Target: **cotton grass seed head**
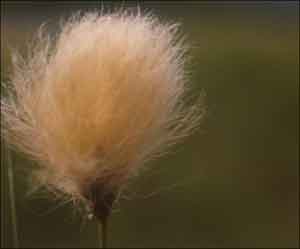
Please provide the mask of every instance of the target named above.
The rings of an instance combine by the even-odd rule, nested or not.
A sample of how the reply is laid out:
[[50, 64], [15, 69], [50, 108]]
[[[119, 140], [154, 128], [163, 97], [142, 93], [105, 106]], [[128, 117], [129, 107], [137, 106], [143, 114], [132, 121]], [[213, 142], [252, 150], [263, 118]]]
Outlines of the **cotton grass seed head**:
[[26, 58], [17, 55], [13, 56], [13, 69], [7, 89], [8, 94], [1, 99], [1, 125], [4, 137], [8, 143], [39, 162], [39, 167], [33, 173], [38, 184], [58, 193], [63, 193], [73, 199], [89, 202], [98, 218], [107, 215], [116, 195], [129, 179], [137, 175], [146, 162], [159, 156], [171, 146], [191, 133], [198, 125], [203, 110], [198, 101], [193, 104], [186, 105], [185, 101], [188, 87], [185, 70], [186, 46], [184, 41], [178, 33], [178, 24], [163, 23], [152, 15], [122, 11], [108, 14], [90, 13], [74, 16], [62, 24], [58, 33], [54, 39], [40, 32], [34, 45], [30, 47]]

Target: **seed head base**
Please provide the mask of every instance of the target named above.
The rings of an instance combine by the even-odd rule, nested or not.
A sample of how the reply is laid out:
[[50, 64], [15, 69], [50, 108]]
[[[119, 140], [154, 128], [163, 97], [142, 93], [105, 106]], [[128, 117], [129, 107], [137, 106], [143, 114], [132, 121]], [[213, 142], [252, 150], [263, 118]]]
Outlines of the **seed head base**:
[[117, 191], [107, 188], [107, 184], [103, 183], [96, 182], [91, 185], [90, 186], [88, 190], [85, 194], [85, 196], [89, 202], [91, 210], [94, 216], [102, 223], [110, 216], [113, 205], [116, 199], [117, 193]]

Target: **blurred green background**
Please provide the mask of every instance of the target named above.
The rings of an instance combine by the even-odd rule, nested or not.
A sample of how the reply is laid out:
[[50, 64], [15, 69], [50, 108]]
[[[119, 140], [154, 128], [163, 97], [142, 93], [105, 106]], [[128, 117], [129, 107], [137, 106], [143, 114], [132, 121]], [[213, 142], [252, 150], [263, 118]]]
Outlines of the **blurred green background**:
[[[172, 154], [149, 165], [150, 169], [134, 182], [127, 195], [112, 215], [109, 226], [109, 246], [114, 247], [211, 247], [219, 248], [232, 247], [299, 248], [299, 18], [299, 2], [172, 2], [156, 2], [140, 2], [140, 8], [151, 10], [165, 20], [179, 21], [192, 46], [191, 53], [193, 57], [189, 70], [191, 74], [195, 96], [203, 89], [207, 96], [206, 101], [208, 112], [200, 131], [175, 148]], [[31, 162], [22, 156], [13, 153], [17, 200], [16, 202], [20, 244], [22, 248], [77, 247], [97, 247], [96, 227], [94, 223], [85, 222], [70, 207], [48, 200], [44, 194], [27, 197], [28, 186], [26, 170]], [[1, 80], [5, 82], [10, 65], [9, 47], [23, 49], [32, 35], [43, 22], [47, 22], [50, 29], [55, 32], [61, 17], [67, 17], [76, 10], [91, 10], [101, 7], [100, 2], [56, 2], [50, 3], [1, 1]], [[11, 209], [8, 201], [7, 162], [2, 143], [1, 148], [1, 223], [2, 247], [12, 247]], [[118, 6], [135, 6], [136, 2], [124, 3], [103, 2], [104, 8], [109, 9]]]

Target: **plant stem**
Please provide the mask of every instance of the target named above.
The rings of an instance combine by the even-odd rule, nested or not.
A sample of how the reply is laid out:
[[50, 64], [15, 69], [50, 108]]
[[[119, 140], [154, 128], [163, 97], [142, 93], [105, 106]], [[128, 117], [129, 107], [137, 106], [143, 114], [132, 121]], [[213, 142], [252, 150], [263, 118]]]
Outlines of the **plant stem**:
[[[4, 146], [1, 146], [1, 248], [4, 248], [5, 246], [5, 224], [6, 218], [5, 213], [6, 207], [5, 202], [6, 184], [6, 175], [4, 156], [5, 158], [5, 153]], [[1, 141], [1, 145], [3, 145], [2, 140]]]
[[18, 231], [17, 221], [16, 206], [16, 202], [14, 185], [14, 181], [13, 162], [11, 153], [7, 148], [7, 155], [8, 173], [8, 177], [9, 191], [9, 195], [11, 211], [12, 228], [13, 238], [13, 248], [19, 248]]
[[103, 219], [101, 221], [97, 221], [98, 234], [99, 242], [99, 248], [107, 248], [107, 218]]

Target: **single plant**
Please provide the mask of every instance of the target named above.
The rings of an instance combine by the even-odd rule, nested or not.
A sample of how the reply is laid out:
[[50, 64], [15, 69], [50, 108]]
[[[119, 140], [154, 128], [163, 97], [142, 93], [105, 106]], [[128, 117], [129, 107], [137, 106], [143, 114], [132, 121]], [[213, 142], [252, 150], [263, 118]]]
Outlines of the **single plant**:
[[8, 95], [1, 99], [1, 125], [6, 142], [39, 162], [38, 166], [33, 172], [34, 186], [42, 186], [61, 197], [71, 199], [75, 205], [83, 202], [102, 224], [106, 224], [106, 220], [110, 213], [114, 202], [130, 179], [136, 177], [147, 161], [162, 155], [168, 148], [190, 134], [198, 125], [203, 113], [201, 97], [192, 104], [186, 104], [188, 85], [185, 67], [187, 47], [183, 38], [179, 35], [178, 24], [164, 23], [151, 14], [144, 14], [140, 12], [118, 11], [110, 14], [89, 13], [75, 15], [63, 23], [55, 39], [40, 31], [36, 41], [29, 49], [27, 58], [14, 53], [12, 62], [13, 70], [9, 82], [6, 86]]

